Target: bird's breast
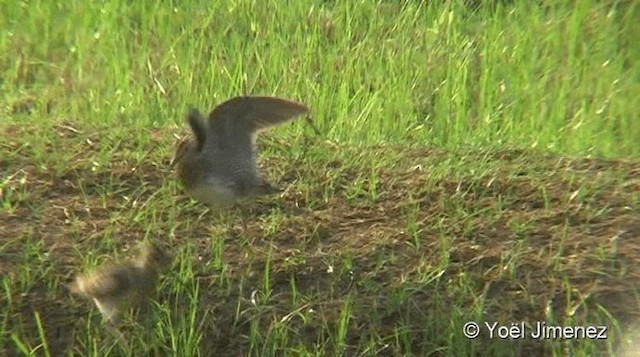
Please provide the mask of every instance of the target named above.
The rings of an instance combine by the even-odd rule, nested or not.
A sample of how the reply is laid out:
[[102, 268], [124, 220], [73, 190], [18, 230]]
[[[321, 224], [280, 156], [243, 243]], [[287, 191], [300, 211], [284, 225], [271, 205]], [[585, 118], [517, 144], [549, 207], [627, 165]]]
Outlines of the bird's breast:
[[194, 185], [187, 190], [187, 193], [193, 198], [205, 204], [215, 207], [225, 207], [233, 205], [237, 195], [229, 188], [224, 185], [209, 182], [211, 183], [201, 183]]

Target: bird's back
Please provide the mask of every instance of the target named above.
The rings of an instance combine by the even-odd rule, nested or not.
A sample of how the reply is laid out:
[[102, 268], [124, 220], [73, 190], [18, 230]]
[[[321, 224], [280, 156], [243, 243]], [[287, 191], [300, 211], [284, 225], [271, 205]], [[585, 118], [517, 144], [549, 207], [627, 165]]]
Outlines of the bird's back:
[[140, 289], [143, 289], [147, 283], [146, 274], [145, 270], [130, 263], [126, 264], [107, 266], [91, 274], [80, 276], [76, 279], [75, 286], [75, 290], [87, 296], [99, 299], [120, 299], [135, 293]]
[[220, 181], [228, 181], [232, 183], [252, 184], [258, 181], [258, 171], [256, 165], [256, 154], [253, 139], [254, 134], [244, 130], [231, 119], [222, 122], [229, 125], [221, 125], [213, 126], [209, 129], [210, 134], [201, 154], [201, 158], [206, 164], [208, 168], [207, 172], [209, 177]]

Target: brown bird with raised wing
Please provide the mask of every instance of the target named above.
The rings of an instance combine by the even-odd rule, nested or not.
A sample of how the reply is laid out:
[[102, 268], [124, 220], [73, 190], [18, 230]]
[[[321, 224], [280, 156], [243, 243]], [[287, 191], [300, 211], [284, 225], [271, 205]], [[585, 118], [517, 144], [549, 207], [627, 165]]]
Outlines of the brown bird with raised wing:
[[230, 206], [240, 198], [273, 193], [279, 191], [261, 177], [256, 166], [256, 137], [260, 131], [294, 119], [308, 112], [308, 108], [301, 103], [281, 98], [258, 96], [234, 97], [213, 109], [206, 120], [197, 109], [192, 109], [187, 116], [187, 120], [194, 135], [179, 142], [170, 166], [176, 166], [178, 176], [189, 196], [205, 204], [216, 207]]

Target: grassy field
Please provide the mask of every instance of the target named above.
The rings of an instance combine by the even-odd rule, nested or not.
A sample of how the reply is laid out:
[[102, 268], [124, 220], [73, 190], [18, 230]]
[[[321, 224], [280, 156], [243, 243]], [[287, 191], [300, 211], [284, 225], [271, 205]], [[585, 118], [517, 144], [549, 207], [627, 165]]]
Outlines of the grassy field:
[[[503, 1], [477, 7], [458, 1], [183, 1], [121, 1], [77, 2], [0, 0], [0, 355], [345, 356], [552, 356], [633, 355], [640, 325], [640, 125], [640, 3], [636, 1]], [[178, 135], [189, 134], [183, 118], [191, 105], [208, 111], [227, 98], [244, 94], [278, 95], [307, 103], [320, 136], [303, 120], [272, 130], [259, 138], [261, 171], [285, 193], [263, 198], [220, 215], [185, 197], [168, 165]], [[144, 239], [156, 239], [173, 248], [173, 266], [160, 278], [159, 299], [148, 315], [119, 325], [126, 343], [106, 328], [95, 306], [66, 289], [77, 273], [132, 254]], [[548, 339], [491, 337], [484, 323], [535, 325], [539, 321], [561, 326], [607, 326], [607, 339]], [[482, 326], [478, 338], [466, 338], [462, 327], [471, 320]]]

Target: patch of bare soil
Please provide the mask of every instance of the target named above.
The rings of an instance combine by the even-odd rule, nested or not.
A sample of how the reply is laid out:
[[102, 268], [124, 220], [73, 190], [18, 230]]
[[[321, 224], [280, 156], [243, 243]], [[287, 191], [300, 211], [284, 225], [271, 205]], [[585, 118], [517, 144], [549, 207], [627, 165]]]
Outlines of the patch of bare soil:
[[[289, 187], [282, 197], [264, 200], [241, 209], [241, 220], [220, 233], [213, 214], [203, 214], [204, 206], [187, 206], [179, 199], [177, 211], [169, 206], [154, 212], [153, 222], [118, 218], [120, 212], [141, 212], [171, 177], [165, 162], [114, 157], [110, 168], [92, 169], [89, 151], [58, 174], [41, 168], [29, 151], [14, 141], [1, 149], [15, 154], [0, 156], [0, 171], [5, 182], [0, 200], [14, 209], [0, 211], [0, 274], [15, 282], [23, 269], [26, 244], [42, 243], [47, 256], [36, 258], [45, 273], [33, 278], [35, 283], [26, 289], [14, 285], [11, 296], [0, 296], [0, 305], [8, 307], [9, 325], [33, 331], [33, 342], [38, 340], [33, 312], [39, 312], [54, 356], [72, 347], [74, 332], [88, 312], [87, 303], [72, 299], [61, 284], [53, 291], [51, 281], [69, 282], [80, 267], [79, 255], [96, 248], [107, 233], [123, 248], [150, 234], [166, 238], [167, 244], [195, 243], [202, 258], [211, 256], [211, 234], [222, 234], [225, 241], [223, 258], [235, 288], [220, 292], [213, 268], [196, 267], [201, 288], [200, 308], [213, 310], [205, 325], [201, 349], [208, 355], [225, 355], [231, 351], [246, 352], [250, 319], [258, 319], [265, 332], [271, 322], [291, 313], [291, 280], [303, 296], [315, 296], [300, 306], [317, 310], [316, 321], [290, 322], [301, 343], [315, 343], [324, 325], [335, 326], [347, 295], [356, 301], [348, 329], [348, 345], [353, 346], [374, 334], [391, 339], [399, 323], [414, 331], [413, 349], [427, 351], [434, 332], [427, 327], [438, 317], [446, 318], [448, 293], [455, 302], [466, 301], [469, 308], [483, 300], [485, 321], [539, 321], [553, 315], [557, 321], [586, 321], [601, 305], [624, 325], [638, 322], [640, 310], [637, 295], [640, 282], [640, 219], [637, 213], [640, 188], [640, 164], [633, 162], [567, 158], [513, 151], [496, 152], [468, 160], [492, 160], [494, 171], [441, 178], [430, 177], [427, 163], [419, 167], [414, 164], [426, 158], [435, 163], [443, 153], [433, 150], [400, 148], [404, 159], [393, 168], [374, 168], [378, 181], [361, 183], [366, 190], [375, 184], [376, 198], [346, 192], [361, 170], [337, 159], [309, 164], [304, 158], [275, 157], [267, 165], [286, 173], [280, 185]], [[270, 259], [271, 297], [268, 309], [251, 309], [250, 292], [261, 285], [266, 259]], [[548, 354], [549, 345], [534, 340], [517, 341], [522, 354]], [[276, 231], [265, 233], [265, 223], [274, 209], [281, 214]], [[332, 261], [337, 266], [347, 257], [353, 263], [352, 270], [327, 273]], [[431, 284], [423, 283], [424, 270], [443, 266], [442, 270]], [[464, 274], [472, 283], [466, 297], [454, 285]], [[414, 247], [406, 216], [411, 215], [418, 233], [419, 248]], [[171, 136], [152, 136], [148, 145], [171, 146]], [[79, 133], [61, 126], [62, 139], [73, 140]], [[410, 291], [409, 297], [394, 304], [394, 293], [398, 291]], [[388, 154], [393, 148], [370, 148], [368, 154]], [[118, 193], [104, 198], [101, 190], [108, 186]], [[181, 298], [166, 291], [165, 296], [179, 306]], [[298, 182], [309, 182], [310, 190], [295, 189]], [[324, 200], [327, 181], [334, 192]], [[101, 138], [91, 137], [97, 151]], [[238, 303], [245, 314], [235, 317]], [[239, 244], [241, 236], [250, 242], [247, 246]]]

